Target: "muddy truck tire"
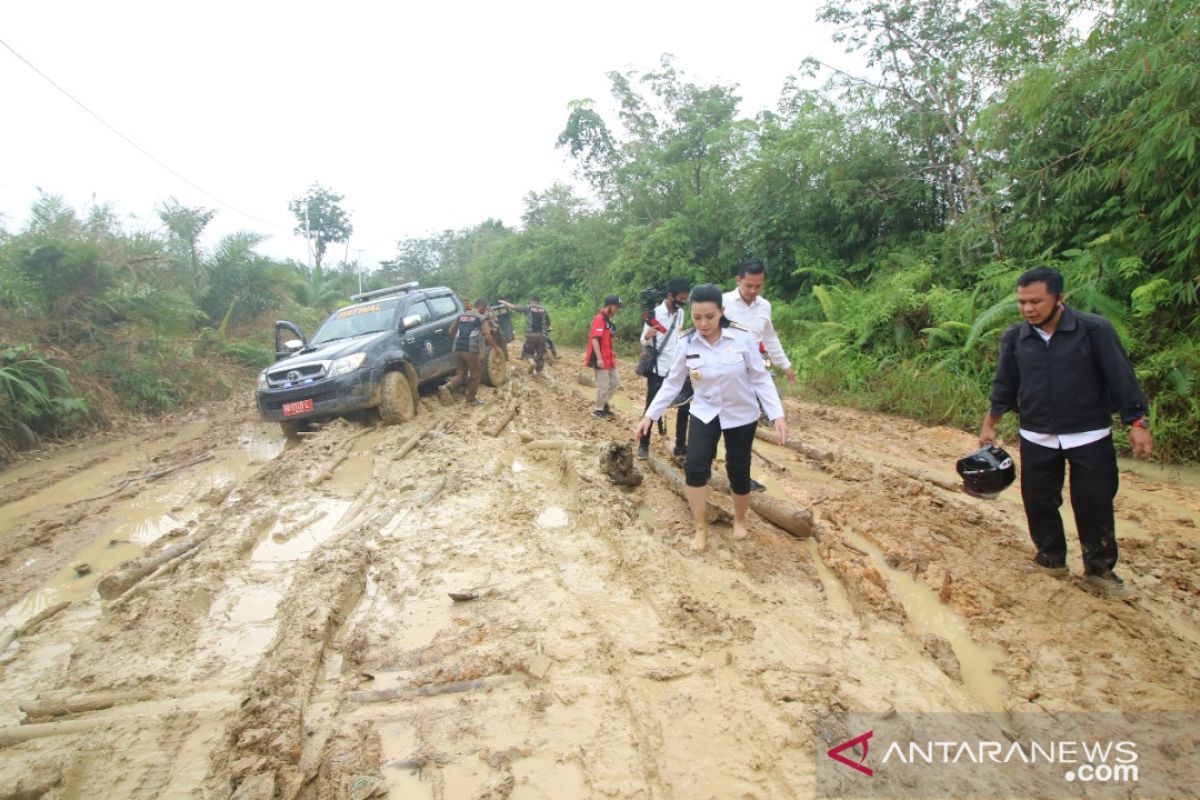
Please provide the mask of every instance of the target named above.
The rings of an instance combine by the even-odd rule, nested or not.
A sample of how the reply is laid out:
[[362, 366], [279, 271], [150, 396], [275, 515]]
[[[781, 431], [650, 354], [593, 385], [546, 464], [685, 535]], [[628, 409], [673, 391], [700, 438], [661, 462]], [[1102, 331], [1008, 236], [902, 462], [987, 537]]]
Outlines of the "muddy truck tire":
[[292, 421], [281, 421], [279, 424], [282, 432], [285, 438], [290, 441], [294, 441], [301, 438], [299, 434], [302, 429], [301, 423]]
[[385, 425], [398, 424], [412, 420], [416, 414], [416, 394], [404, 373], [398, 370], [394, 370], [385, 374], [381, 384], [381, 399], [379, 407], [380, 418]]
[[482, 358], [482, 383], [486, 386], [494, 388], [501, 386], [508, 380], [509, 365], [507, 357], [497, 355], [496, 351], [489, 348]]

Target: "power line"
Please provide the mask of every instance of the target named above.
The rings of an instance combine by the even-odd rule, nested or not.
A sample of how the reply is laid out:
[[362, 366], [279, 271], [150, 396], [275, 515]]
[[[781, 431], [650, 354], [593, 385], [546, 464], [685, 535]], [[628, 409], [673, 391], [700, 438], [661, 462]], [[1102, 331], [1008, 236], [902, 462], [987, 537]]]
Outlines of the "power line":
[[267, 221], [241, 210], [201, 187], [153, 155], [89, 108], [18, 52], [4, 40], [0, 39], [0, 43], [18, 59], [89, 115], [133, 148], [164, 170], [222, 206], [242, 216], [273, 228], [286, 229], [286, 227]]

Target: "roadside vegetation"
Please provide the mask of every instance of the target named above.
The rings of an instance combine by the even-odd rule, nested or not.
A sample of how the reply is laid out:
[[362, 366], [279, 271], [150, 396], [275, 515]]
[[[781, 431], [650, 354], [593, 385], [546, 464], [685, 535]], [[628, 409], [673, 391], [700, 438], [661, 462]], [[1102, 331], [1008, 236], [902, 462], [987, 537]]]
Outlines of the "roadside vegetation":
[[[819, 15], [872, 68], [870, 81], [811, 61], [803, 68], [828, 79], [819, 91], [786, 85], [776, 109], [749, 117], [742, 112], [736, 86], [693, 83], [668, 55], [653, 69], [610, 73], [613, 104], [580, 99], [570, 103], [557, 144], [590, 192], [558, 184], [527, 193], [519, 226], [493, 221], [398, 242], [396, 257], [370, 272], [368, 289], [413, 280], [451, 285], [465, 295], [519, 301], [538, 291], [554, 313], [556, 338], [581, 344], [601, 296], [614, 291], [627, 298], [674, 275], [731, 286], [735, 264], [750, 255], [764, 259], [778, 327], [807, 395], [974, 430], [983, 414], [1000, 331], [1016, 320], [1014, 278], [1034, 263], [1051, 264], [1065, 272], [1070, 305], [1106, 315], [1118, 327], [1150, 397], [1158, 453], [1167, 460], [1200, 461], [1200, 13], [1190, 0], [1112, 0], [1100, 3], [831, 0]], [[259, 235], [247, 231], [205, 246], [203, 233], [214, 212], [169, 201], [160, 208], [161, 230], [128, 232], [104, 205], [78, 213], [45, 194], [25, 230], [3, 236], [0, 249], [0, 455], [44, 436], [61, 437], [123, 410], [149, 414], [245, 388], [238, 374], [213, 364], [262, 365], [269, 359], [269, 320], [283, 315], [311, 327], [356, 289], [355, 265], [277, 263], [256, 253]], [[299, 220], [306, 205], [320, 251], [349, 229], [335, 194], [315, 186], [291, 208]], [[635, 308], [617, 319], [630, 346], [636, 334]]]

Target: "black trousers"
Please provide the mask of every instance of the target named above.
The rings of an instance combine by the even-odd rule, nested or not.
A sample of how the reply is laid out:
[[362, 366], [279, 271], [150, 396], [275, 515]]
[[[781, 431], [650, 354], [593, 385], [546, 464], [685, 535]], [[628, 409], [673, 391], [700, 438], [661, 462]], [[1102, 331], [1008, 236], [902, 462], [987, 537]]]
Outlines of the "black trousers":
[[1066, 450], [1049, 448], [1021, 439], [1021, 490], [1031, 537], [1038, 551], [1037, 562], [1050, 567], [1066, 565], [1067, 546], [1060, 512], [1066, 465], [1070, 464], [1070, 495], [1086, 574], [1098, 575], [1112, 569], [1117, 561], [1118, 551], [1115, 533], [1114, 506], [1119, 480], [1115, 450], [1111, 435], [1097, 442]]
[[689, 434], [684, 471], [686, 484], [691, 487], [705, 487], [711, 475], [711, 467], [716, 455], [718, 440], [724, 435], [726, 471], [733, 494], [742, 495], [749, 494], [751, 487], [750, 477], [751, 453], [757, 422], [722, 431], [719, 415], [706, 424], [693, 416], [689, 421]]
[[[677, 409], [674, 447], [676, 451], [683, 451], [686, 447], [688, 424], [690, 413], [686, 406]], [[665, 376], [651, 375], [646, 376], [647, 384], [647, 392], [645, 408], [649, 407], [665, 380]], [[649, 447], [651, 432], [647, 431], [641, 438], [640, 445], [644, 447]]]

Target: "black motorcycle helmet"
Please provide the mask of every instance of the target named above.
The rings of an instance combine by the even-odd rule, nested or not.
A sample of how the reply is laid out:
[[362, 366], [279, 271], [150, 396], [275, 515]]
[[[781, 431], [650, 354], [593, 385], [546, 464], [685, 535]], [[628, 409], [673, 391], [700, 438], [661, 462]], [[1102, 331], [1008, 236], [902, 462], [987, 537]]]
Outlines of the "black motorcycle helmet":
[[984, 499], [993, 499], [1012, 484], [1017, 476], [1013, 459], [1003, 449], [990, 444], [957, 460], [956, 468], [963, 481], [962, 490], [971, 496]]

